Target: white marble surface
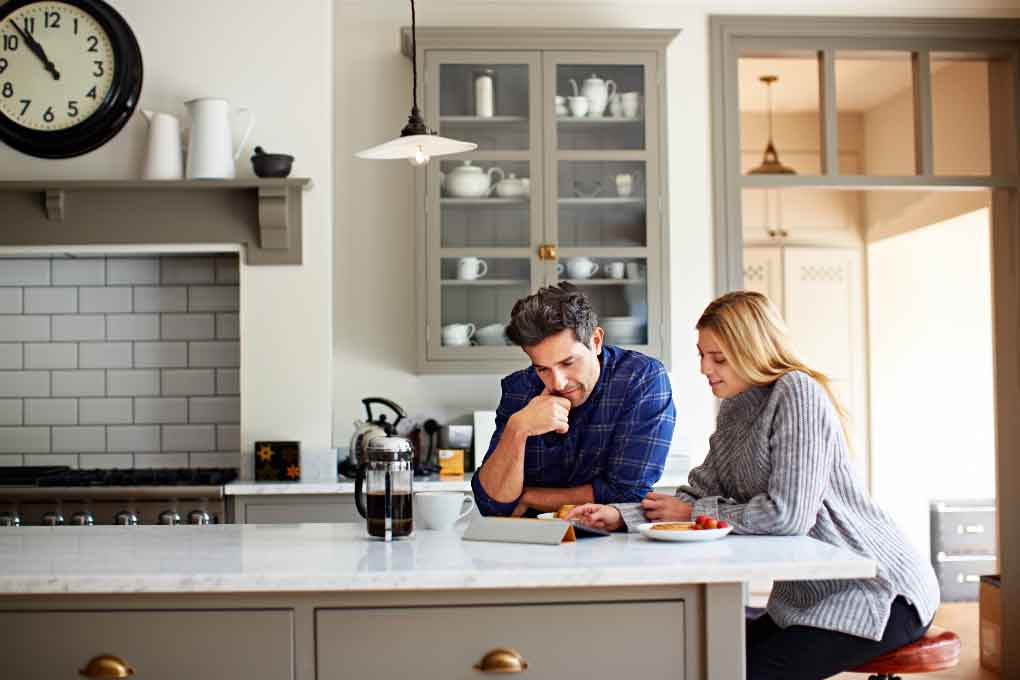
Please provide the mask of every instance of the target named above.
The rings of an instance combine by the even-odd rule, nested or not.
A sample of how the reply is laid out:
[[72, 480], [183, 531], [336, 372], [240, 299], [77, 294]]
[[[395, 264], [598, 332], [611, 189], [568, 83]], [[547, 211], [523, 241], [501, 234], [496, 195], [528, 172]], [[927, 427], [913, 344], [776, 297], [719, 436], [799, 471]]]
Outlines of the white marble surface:
[[[354, 482], [348, 480], [327, 482], [295, 482], [291, 483], [234, 481], [224, 486], [225, 495], [304, 495], [327, 494], [354, 494]], [[442, 479], [437, 475], [433, 475], [426, 479], [414, 479], [414, 487], [415, 491], [470, 491], [471, 474], [466, 474], [462, 478]], [[674, 488], [686, 482], [686, 474], [667, 474], [654, 485], [657, 489]]]
[[873, 576], [874, 562], [805, 537], [729, 537], [707, 543], [671, 543], [651, 541], [637, 534], [621, 534], [552, 546], [462, 541], [463, 525], [450, 532], [418, 530], [413, 537], [388, 544], [365, 536], [363, 524], [274, 525], [32, 527], [0, 528], [0, 595], [58, 593], [173, 593], [289, 591], [354, 591], [616, 586], [748, 581], [752, 576], [758, 579], [825, 579]]

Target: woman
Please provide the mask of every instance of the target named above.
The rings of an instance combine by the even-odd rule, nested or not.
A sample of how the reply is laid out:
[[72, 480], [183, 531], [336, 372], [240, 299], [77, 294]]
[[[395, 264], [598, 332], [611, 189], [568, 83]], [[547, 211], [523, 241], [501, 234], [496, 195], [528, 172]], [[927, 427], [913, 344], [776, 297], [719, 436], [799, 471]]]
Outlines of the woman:
[[792, 352], [782, 319], [764, 295], [740, 290], [720, 297], [709, 305], [697, 324], [701, 368], [715, 396], [722, 400], [705, 463], [689, 472], [689, 485], [679, 488], [675, 497], [651, 492], [641, 503], [606, 505], [588, 504], [575, 508], [569, 517], [600, 528], [634, 530], [638, 523], [651, 520], [685, 521], [702, 514], [728, 522], [736, 534], [805, 535], [876, 560], [877, 574], [875, 578], [775, 583], [765, 614], [747, 624], [747, 677], [752, 680], [771, 678], [825, 678], [921, 638], [931, 622], [940, 597], [933, 569], [910, 547], [889, 516], [869, 498], [849, 459], [847, 421], [826, 376], [803, 365]]

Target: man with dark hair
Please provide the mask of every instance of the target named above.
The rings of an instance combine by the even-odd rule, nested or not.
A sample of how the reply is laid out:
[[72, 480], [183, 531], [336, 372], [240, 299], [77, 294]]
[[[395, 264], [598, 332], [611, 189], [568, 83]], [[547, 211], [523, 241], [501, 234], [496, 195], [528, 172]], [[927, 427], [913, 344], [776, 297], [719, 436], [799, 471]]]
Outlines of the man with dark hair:
[[640, 502], [662, 474], [676, 421], [669, 378], [660, 361], [634, 351], [603, 344], [604, 333], [587, 297], [570, 283], [560, 283], [517, 301], [505, 334], [528, 355], [533, 365], [503, 378], [495, 431], [483, 463], [472, 480], [474, 495], [482, 515], [519, 515], [556, 510], [566, 504]]

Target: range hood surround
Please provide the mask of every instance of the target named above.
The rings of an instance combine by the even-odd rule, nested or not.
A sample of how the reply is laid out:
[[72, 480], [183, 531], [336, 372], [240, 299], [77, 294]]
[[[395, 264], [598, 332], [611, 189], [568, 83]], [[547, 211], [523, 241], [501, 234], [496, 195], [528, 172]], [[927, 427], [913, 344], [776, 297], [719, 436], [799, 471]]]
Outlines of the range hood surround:
[[299, 265], [302, 260], [302, 192], [311, 188], [311, 180], [306, 178], [283, 179], [205, 180], [166, 181], [76, 180], [0, 181], [0, 247], [149, 246], [188, 246], [231, 243], [243, 244], [247, 265]]

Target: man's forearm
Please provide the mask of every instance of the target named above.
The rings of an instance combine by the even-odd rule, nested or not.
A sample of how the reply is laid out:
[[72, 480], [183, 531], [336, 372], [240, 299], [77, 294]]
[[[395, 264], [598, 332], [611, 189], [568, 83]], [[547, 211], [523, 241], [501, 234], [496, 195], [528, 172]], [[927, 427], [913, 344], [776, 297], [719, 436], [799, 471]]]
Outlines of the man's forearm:
[[519, 432], [512, 422], [508, 422], [495, 449], [478, 472], [480, 482], [486, 493], [497, 502], [506, 503], [516, 500], [522, 493], [524, 486], [524, 463], [527, 435]]
[[591, 483], [579, 486], [563, 488], [529, 487], [525, 491], [520, 503], [542, 512], [557, 511], [561, 506], [570, 504], [577, 505], [594, 502], [593, 489]]

